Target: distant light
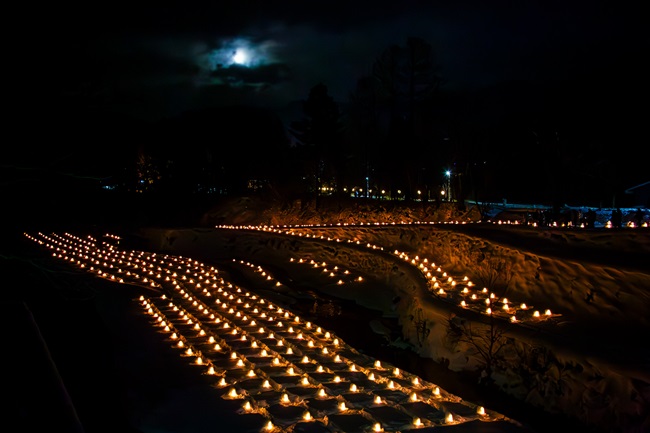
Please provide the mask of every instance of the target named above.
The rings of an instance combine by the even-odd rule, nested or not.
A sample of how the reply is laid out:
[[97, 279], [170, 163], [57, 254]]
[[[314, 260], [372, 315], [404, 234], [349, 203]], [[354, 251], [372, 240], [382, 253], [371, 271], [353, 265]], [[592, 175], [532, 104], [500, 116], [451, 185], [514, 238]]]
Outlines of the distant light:
[[446, 176], [449, 177], [450, 177], [451, 173], [450, 169], [449, 171], [448, 169], [445, 173]]

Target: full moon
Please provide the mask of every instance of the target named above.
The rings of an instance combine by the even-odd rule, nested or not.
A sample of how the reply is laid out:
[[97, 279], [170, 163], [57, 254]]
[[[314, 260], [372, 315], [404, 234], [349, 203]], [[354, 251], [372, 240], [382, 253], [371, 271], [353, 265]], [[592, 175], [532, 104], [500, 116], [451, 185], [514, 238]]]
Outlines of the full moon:
[[237, 49], [234, 54], [232, 58], [234, 63], [239, 64], [245, 64], [247, 59], [246, 53], [241, 49]]

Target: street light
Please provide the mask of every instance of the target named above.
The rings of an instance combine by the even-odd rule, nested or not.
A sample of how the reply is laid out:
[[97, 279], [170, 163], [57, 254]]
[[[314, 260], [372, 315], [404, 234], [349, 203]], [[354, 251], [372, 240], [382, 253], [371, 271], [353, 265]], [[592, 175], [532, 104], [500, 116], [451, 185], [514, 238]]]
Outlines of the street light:
[[446, 179], [447, 177], [446, 184], [446, 189], [447, 201], [451, 201], [452, 200], [451, 189], [451, 170], [446, 170], [445, 173]]

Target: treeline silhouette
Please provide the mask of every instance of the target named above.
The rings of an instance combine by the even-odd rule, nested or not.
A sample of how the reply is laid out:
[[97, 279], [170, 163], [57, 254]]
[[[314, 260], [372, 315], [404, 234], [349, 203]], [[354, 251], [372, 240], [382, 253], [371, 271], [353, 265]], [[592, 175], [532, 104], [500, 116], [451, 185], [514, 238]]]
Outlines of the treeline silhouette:
[[6, 146], [3, 186], [16, 201], [30, 196], [54, 202], [56, 197], [68, 200], [101, 192], [106, 194], [207, 199], [223, 196], [258, 194], [281, 200], [317, 200], [321, 195], [349, 196], [355, 186], [358, 196], [438, 201], [447, 199], [488, 201], [531, 202], [553, 205], [625, 206], [625, 189], [648, 180], [643, 159], [627, 152], [639, 148], [644, 113], [628, 100], [630, 93], [645, 94], [646, 88], [637, 88], [638, 79], [624, 80], [624, 71], [613, 77], [611, 66], [572, 81], [537, 80], [502, 83], [479, 89], [455, 89], [452, 77], [445, 77], [432, 46], [420, 38], [408, 38], [403, 45], [388, 46], [377, 58], [368, 76], [360, 77], [346, 101], [336, 101], [328, 92], [327, 83], [315, 83], [292, 120], [283, 119], [272, 109], [248, 106], [217, 106], [151, 122], [119, 114], [89, 98], [63, 102], [49, 111], [34, 110], [31, 121], [45, 132], [42, 143]]

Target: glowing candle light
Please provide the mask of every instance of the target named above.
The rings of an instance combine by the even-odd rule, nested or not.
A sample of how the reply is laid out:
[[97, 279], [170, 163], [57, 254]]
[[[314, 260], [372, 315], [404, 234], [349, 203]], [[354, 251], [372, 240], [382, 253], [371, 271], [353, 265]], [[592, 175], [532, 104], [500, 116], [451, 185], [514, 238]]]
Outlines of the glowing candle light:
[[222, 377], [219, 382], [219, 386], [223, 386], [222, 387], [227, 385], [227, 383], [225, 379], [225, 378]]
[[436, 396], [440, 396], [440, 391], [439, 387], [435, 387], [433, 391], [433, 395]]
[[351, 384], [350, 387], [350, 391], [353, 392], [357, 392], [358, 390], [357, 386], [355, 385], [357, 384]]
[[265, 380], [262, 386], [264, 388], [268, 388], [266, 389], [270, 388], [270, 384], [268, 380]]
[[347, 409], [347, 408], [344, 402], [341, 402], [339, 405], [339, 410], [342, 411], [348, 410]]
[[454, 420], [453, 415], [450, 413], [446, 415], [445, 421], [448, 423], [452, 423]]
[[373, 427], [373, 431], [377, 432], [381, 432], [382, 430], [381, 424], [379, 423], [375, 423]]
[[413, 377], [412, 383], [413, 385], [417, 386], [421, 383], [419, 383], [419, 378], [415, 377], [414, 379]]
[[420, 418], [417, 418], [415, 419], [413, 424], [417, 427], [423, 426], [422, 425], [422, 423]]
[[378, 360], [376, 360], [374, 364], [376, 368], [381, 368], [381, 362]]
[[285, 404], [290, 402], [288, 394], [284, 393], [282, 396], [281, 401], [282, 403], [286, 403]]
[[477, 414], [481, 415], [485, 415], [485, 410], [483, 406], [478, 406], [477, 409]]
[[400, 376], [400, 372], [399, 368], [395, 368], [393, 372], [394, 375], [396, 376]]
[[303, 377], [301, 381], [301, 383], [304, 387], [305, 386], [309, 385], [309, 381], [307, 377]]
[[326, 397], [326, 393], [324, 389], [321, 388], [318, 393], [318, 396], [321, 397]]
[[395, 388], [394, 383], [391, 379], [388, 384], [388, 388], [393, 389]]
[[380, 396], [376, 396], [374, 400], [374, 403], [377, 404], [381, 404], [382, 402], [381, 398]]
[[229, 392], [229, 396], [233, 398], [237, 397], [238, 395], [235, 388], [231, 388]]

